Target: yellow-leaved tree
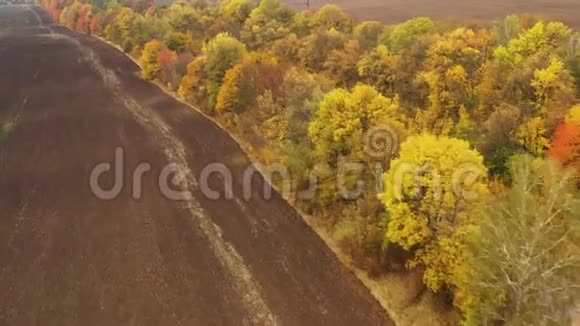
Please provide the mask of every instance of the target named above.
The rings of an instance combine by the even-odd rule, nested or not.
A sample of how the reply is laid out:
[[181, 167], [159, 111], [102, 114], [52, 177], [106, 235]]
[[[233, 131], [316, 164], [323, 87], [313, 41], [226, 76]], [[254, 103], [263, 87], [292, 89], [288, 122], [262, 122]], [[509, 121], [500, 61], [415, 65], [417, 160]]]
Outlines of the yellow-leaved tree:
[[217, 97], [227, 71], [244, 58], [247, 54], [247, 52], [245, 44], [226, 33], [221, 33], [217, 35], [206, 44], [203, 49], [203, 53], [205, 57], [205, 67], [208, 79], [209, 104], [213, 109], [217, 101]]
[[403, 76], [399, 69], [401, 60], [400, 56], [392, 54], [385, 45], [380, 45], [369, 51], [362, 56], [357, 65], [359, 77], [367, 83], [374, 86], [383, 94], [394, 94], [398, 83], [401, 83]]
[[517, 140], [524, 149], [530, 153], [537, 156], [542, 156], [545, 151], [549, 148], [550, 143], [544, 121], [541, 117], [534, 117], [525, 122], [521, 125], [517, 131], [516, 136]]
[[253, 110], [257, 105], [258, 97], [263, 94], [266, 90], [270, 90], [274, 95], [278, 95], [278, 90], [282, 82], [283, 76], [283, 70], [275, 58], [271, 56], [263, 54], [252, 54], [227, 71], [217, 97], [216, 111], [221, 114], [240, 114]]
[[451, 135], [460, 135], [465, 133], [466, 124], [458, 121], [468, 119], [475, 105], [477, 97], [477, 91], [476, 87], [481, 79], [481, 68], [489, 56], [491, 50], [492, 38], [487, 30], [474, 30], [463, 28], [458, 28], [442, 37], [433, 44], [429, 50], [426, 65], [426, 70], [418, 75], [417, 81], [427, 87], [428, 91], [429, 106], [426, 110], [417, 112], [416, 122], [420, 130], [436, 134]]
[[552, 57], [547, 65], [544, 69], [536, 69], [533, 74], [534, 76], [530, 84], [534, 89], [535, 93], [535, 97], [533, 105], [540, 113], [547, 114], [549, 110], [553, 115], [558, 108], [562, 113], [567, 107], [565, 106], [573, 100], [575, 90], [573, 82], [562, 61], [556, 57]]
[[[364, 179], [365, 175], [363, 170], [350, 171], [342, 175], [333, 172], [341, 171], [341, 163], [369, 163], [374, 162], [374, 158], [367, 154], [368, 148], [365, 144], [365, 137], [380, 137], [385, 136], [385, 147], [378, 149], [385, 154], [382, 161], [388, 161], [395, 148], [403, 127], [396, 119], [400, 116], [398, 98], [391, 99], [380, 94], [376, 89], [369, 85], [359, 84], [350, 91], [340, 88], [327, 93], [322, 100], [308, 127], [308, 135], [313, 148], [313, 157], [320, 167], [326, 167], [326, 172], [320, 185], [320, 204], [325, 205], [347, 197], [341, 189], [352, 189], [361, 181], [368, 186], [377, 181]], [[378, 129], [384, 127], [385, 133]]]
[[122, 46], [125, 51], [131, 50], [134, 42], [133, 35], [136, 29], [135, 26], [139, 18], [139, 15], [129, 8], [123, 7], [115, 14], [111, 23], [106, 26], [104, 33], [106, 38], [111, 41]]
[[575, 124], [580, 125], [580, 105], [575, 105], [569, 110], [565, 118], [566, 123]]
[[209, 94], [208, 85], [208, 77], [206, 69], [206, 56], [199, 56], [191, 62], [187, 67], [187, 73], [182, 79], [178, 91], [180, 97], [202, 109], [206, 113], [210, 111], [208, 101]]
[[478, 202], [487, 191], [487, 170], [483, 163], [483, 157], [465, 141], [447, 137], [424, 134], [411, 136], [402, 144], [399, 158], [392, 162], [390, 170], [384, 176], [384, 192], [378, 196], [388, 211], [385, 222], [387, 226], [386, 240], [390, 243], [396, 244], [413, 253], [415, 257], [407, 264], [410, 268], [420, 265], [425, 266], [424, 283], [435, 292], [445, 288], [455, 291], [456, 305], [461, 306], [467, 297], [463, 290], [466, 276], [464, 263], [467, 253], [467, 239], [474, 224], [473, 215]]
[[399, 117], [398, 106], [399, 108], [398, 98], [391, 99], [380, 94], [374, 87], [363, 84], [359, 84], [350, 91], [340, 88], [334, 90], [326, 94], [319, 106], [314, 118], [309, 125], [308, 131], [309, 137], [314, 147], [314, 154], [320, 161], [334, 165], [339, 155], [348, 155], [360, 158], [364, 151], [362, 137], [369, 129], [385, 124], [398, 124], [394, 121]]
[[149, 79], [153, 79], [157, 78], [160, 71], [160, 66], [158, 60], [158, 56], [161, 51], [165, 49], [165, 45], [161, 42], [155, 39], [146, 43], [143, 50], [141, 57], [139, 59], [139, 63], [143, 71], [144, 78]]

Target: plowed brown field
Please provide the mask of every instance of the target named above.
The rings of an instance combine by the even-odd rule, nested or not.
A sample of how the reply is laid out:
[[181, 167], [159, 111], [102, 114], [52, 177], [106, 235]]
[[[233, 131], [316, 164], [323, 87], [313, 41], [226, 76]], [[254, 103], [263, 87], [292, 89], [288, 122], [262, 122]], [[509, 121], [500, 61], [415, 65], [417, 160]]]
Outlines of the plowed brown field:
[[[562, 21], [580, 30], [580, 0], [574, 0], [360, 0], [356, 1], [350, 0], [310, 0], [311, 7], [316, 8], [328, 3], [337, 4], [344, 8], [359, 20], [378, 20], [388, 23], [397, 23], [416, 16], [427, 16], [437, 19], [448, 19], [485, 24], [510, 14], [525, 13], [541, 14], [548, 18]], [[289, 4], [296, 8], [304, 9], [306, 0], [286, 0]]]
[[[0, 143], [0, 325], [371, 325], [393, 324], [361, 283], [339, 263], [334, 255], [291, 206], [277, 194], [270, 201], [257, 194], [264, 180], [260, 175], [254, 181], [255, 196], [247, 201], [241, 198], [242, 174], [251, 163], [235, 141], [213, 123], [140, 78], [137, 66], [120, 52], [102, 42], [52, 25], [40, 9], [23, 6], [0, 7], [0, 121], [2, 125]], [[187, 201], [170, 201], [160, 192], [157, 176], [167, 163], [176, 163], [197, 177], [206, 164], [220, 162], [233, 172], [235, 199], [212, 200], [204, 196], [193, 178], [182, 179], [177, 186], [190, 190], [194, 197]], [[124, 189], [112, 200], [98, 199], [89, 188], [89, 177], [93, 167], [102, 162], [112, 162], [116, 148], [124, 148]], [[153, 169], [143, 177], [142, 199], [132, 199], [132, 171], [142, 162], [150, 163]], [[223, 188], [224, 180], [214, 175], [209, 180], [213, 189]], [[113, 182], [111, 174], [103, 183]]]

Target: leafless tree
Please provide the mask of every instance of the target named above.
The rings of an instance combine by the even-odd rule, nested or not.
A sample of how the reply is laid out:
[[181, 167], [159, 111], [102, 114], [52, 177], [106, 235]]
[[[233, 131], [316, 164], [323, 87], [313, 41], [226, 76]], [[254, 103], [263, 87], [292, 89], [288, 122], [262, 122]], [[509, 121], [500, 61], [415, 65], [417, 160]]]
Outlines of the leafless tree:
[[473, 284], [477, 302], [475, 309], [480, 321], [485, 320], [484, 324], [493, 324], [498, 321], [511, 325], [562, 325], [569, 324], [570, 312], [579, 299], [580, 287], [580, 215], [579, 194], [571, 185], [570, 179], [554, 165], [546, 162], [540, 163], [530, 158], [520, 158], [513, 166], [513, 187], [504, 194], [498, 196], [483, 210], [480, 233], [474, 244], [475, 255], [473, 263], [476, 268]]

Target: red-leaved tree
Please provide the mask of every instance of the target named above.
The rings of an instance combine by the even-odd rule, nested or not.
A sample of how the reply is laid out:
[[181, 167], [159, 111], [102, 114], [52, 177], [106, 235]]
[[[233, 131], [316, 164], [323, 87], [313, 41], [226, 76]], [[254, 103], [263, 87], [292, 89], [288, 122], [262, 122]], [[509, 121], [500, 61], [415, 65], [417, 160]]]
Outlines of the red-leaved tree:
[[580, 172], [580, 125], [578, 124], [564, 122], [559, 125], [556, 131], [553, 139], [551, 148], [548, 152], [548, 156], [560, 162], [565, 166], [575, 168]]
[[168, 86], [172, 91], [178, 84], [178, 76], [176, 71], [175, 66], [177, 59], [176, 53], [172, 51], [165, 47], [159, 53], [157, 57], [157, 63], [159, 67], [159, 80]]
[[91, 21], [89, 25], [90, 33], [93, 35], [101, 35], [102, 33], [102, 27], [101, 14], [95, 14], [94, 16], [93, 14]]

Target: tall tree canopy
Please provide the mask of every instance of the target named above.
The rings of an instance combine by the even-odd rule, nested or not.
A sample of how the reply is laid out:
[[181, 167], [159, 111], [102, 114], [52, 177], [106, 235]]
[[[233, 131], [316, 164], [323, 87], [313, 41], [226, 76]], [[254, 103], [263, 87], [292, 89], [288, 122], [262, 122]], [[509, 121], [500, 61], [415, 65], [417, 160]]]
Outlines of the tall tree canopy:
[[314, 147], [315, 155], [324, 162], [335, 165], [339, 155], [356, 154], [360, 158], [363, 153], [362, 135], [372, 128], [392, 122], [398, 118], [398, 99], [391, 99], [383, 96], [370, 85], [359, 84], [350, 91], [343, 89], [336, 89], [325, 95], [309, 126], [309, 136]]
[[[443, 287], [462, 288], [466, 276], [464, 262], [467, 255], [467, 240], [471, 229], [477, 222], [474, 215], [478, 203], [487, 193], [487, 170], [483, 163], [483, 157], [465, 141], [442, 136], [424, 135], [411, 136], [402, 144], [398, 160], [394, 160], [389, 171], [384, 176], [384, 192], [378, 196], [389, 214], [384, 218], [387, 225], [386, 240], [414, 253], [414, 257], [409, 266], [425, 265], [426, 270], [424, 276], [425, 282], [430, 289], [437, 291]], [[464, 299], [458, 295], [457, 300]]]
[[227, 71], [244, 58], [247, 54], [247, 52], [245, 44], [225, 33], [219, 34], [208, 42], [203, 49], [203, 54], [205, 57], [205, 67], [209, 82], [208, 90], [209, 94], [209, 102], [211, 107], [215, 106], [220, 88]]

